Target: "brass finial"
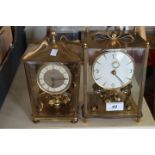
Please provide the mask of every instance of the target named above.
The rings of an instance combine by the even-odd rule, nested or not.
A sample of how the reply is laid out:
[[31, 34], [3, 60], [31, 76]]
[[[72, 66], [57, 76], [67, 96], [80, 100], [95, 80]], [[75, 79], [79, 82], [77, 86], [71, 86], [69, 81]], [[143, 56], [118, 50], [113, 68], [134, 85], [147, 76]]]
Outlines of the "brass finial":
[[117, 34], [113, 33], [112, 36], [112, 40], [118, 39], [117, 38]]
[[87, 43], [84, 43], [84, 48], [87, 48]]
[[150, 43], [147, 41], [146, 43], [147, 47], [150, 47]]
[[56, 32], [52, 31], [54, 32], [51, 32], [52, 38], [52, 44], [56, 44]]

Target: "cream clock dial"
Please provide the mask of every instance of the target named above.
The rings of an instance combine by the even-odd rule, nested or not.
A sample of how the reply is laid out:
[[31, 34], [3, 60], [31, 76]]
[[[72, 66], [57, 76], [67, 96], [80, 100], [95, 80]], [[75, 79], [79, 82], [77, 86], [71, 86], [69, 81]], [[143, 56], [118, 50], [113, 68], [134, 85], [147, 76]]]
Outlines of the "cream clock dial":
[[68, 67], [64, 65], [61, 63], [57, 63], [51, 62], [53, 63], [49, 63], [42, 66], [38, 72], [37, 77], [37, 82], [41, 90], [42, 90], [50, 94], [60, 94], [64, 92], [70, 87], [71, 81], [71, 73]]
[[131, 56], [130, 56], [123, 50], [110, 50], [108, 53], [108, 51], [98, 57], [97, 58], [94, 63], [92, 69], [93, 78], [98, 85], [105, 89], [114, 89], [121, 88], [129, 84], [131, 81], [133, 77], [134, 73], [134, 62]]

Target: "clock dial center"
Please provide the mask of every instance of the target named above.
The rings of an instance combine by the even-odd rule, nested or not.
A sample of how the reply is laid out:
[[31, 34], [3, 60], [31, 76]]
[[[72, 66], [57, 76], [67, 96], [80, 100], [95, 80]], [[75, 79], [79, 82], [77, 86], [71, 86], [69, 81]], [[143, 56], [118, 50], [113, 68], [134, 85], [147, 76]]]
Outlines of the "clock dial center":
[[71, 81], [71, 73], [68, 67], [64, 65], [61, 63], [57, 63], [51, 62], [53, 63], [49, 63], [42, 66], [39, 71], [37, 75], [37, 82], [41, 90], [42, 90], [50, 94], [60, 94], [64, 92], [70, 87]]
[[61, 86], [64, 82], [64, 77], [62, 73], [58, 70], [52, 69], [54, 70], [50, 70], [45, 73], [44, 77], [44, 81], [46, 81], [46, 84], [50, 86], [50, 85], [54, 88]]
[[111, 73], [114, 75], [116, 75], [116, 70], [112, 70]]

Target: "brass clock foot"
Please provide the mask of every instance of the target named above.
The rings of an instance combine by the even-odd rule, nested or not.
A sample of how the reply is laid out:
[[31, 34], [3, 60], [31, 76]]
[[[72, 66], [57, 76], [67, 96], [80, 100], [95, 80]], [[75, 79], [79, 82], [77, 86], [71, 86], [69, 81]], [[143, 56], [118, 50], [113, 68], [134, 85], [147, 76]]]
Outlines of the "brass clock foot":
[[143, 115], [142, 112], [137, 116], [136, 121], [138, 123], [140, 123], [141, 119]]
[[32, 121], [34, 122], [32, 123], [39, 123], [41, 121], [34, 118]]
[[136, 118], [136, 122], [139, 123], [140, 123], [141, 119], [142, 118], [137, 117], [139, 118]]
[[76, 117], [74, 117], [71, 121], [71, 123], [77, 123], [78, 122], [78, 118]]
[[36, 118], [35, 117], [32, 113], [31, 118], [32, 116], [32, 121], [33, 123], [37, 123], [41, 121]]

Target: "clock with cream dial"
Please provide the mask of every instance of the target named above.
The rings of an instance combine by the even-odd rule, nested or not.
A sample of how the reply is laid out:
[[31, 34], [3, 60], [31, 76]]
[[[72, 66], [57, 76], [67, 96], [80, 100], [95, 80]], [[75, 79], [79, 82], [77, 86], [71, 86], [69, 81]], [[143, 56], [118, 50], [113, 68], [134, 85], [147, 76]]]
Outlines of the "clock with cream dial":
[[37, 76], [37, 82], [41, 90], [42, 90], [48, 93], [48, 94], [52, 94], [52, 95], [56, 94], [60, 94], [64, 92], [70, 87], [71, 81], [71, 73], [68, 67], [61, 63], [58, 63], [52, 62], [44, 65], [39, 69]]
[[96, 83], [97, 84], [104, 89], [110, 90], [113, 89], [121, 88], [127, 86], [131, 81], [133, 77], [134, 73], [134, 61], [131, 56], [127, 54], [125, 50], [109, 50], [111, 51], [106, 51], [106, 52], [97, 57], [94, 63], [92, 68], [92, 72], [93, 78]]

